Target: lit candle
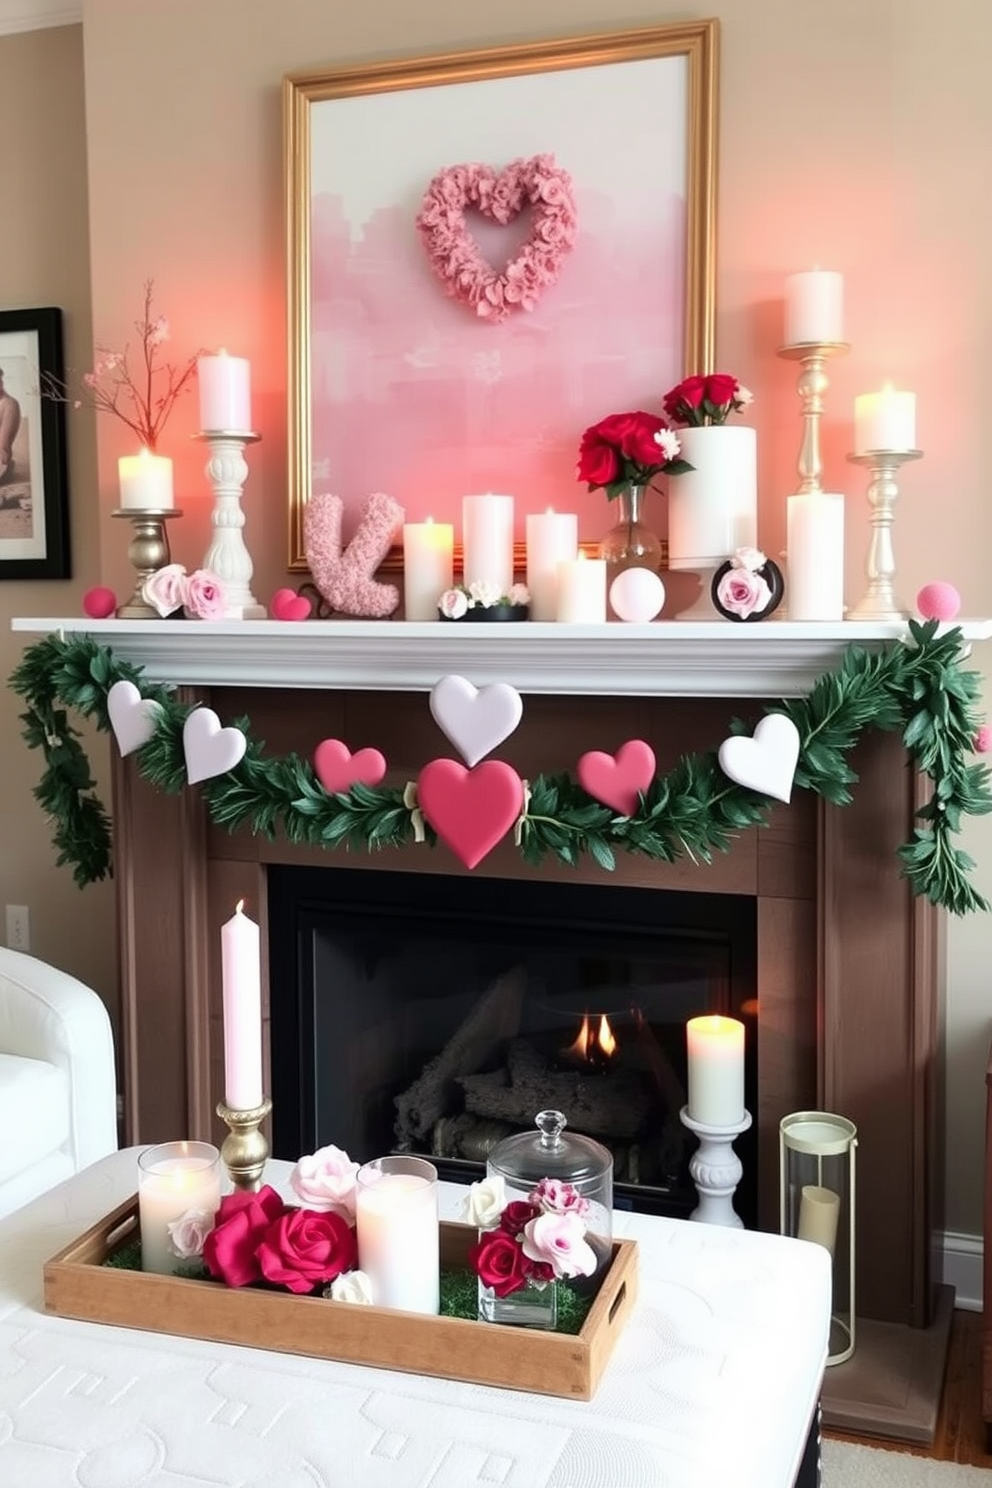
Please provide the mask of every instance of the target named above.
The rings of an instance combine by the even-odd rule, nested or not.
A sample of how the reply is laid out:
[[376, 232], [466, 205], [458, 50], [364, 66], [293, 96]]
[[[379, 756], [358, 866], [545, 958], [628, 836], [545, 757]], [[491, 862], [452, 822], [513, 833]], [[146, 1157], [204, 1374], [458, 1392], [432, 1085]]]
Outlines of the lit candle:
[[605, 560], [587, 558], [580, 552], [577, 559], [559, 562], [558, 570], [557, 620], [562, 623], [604, 623], [606, 619], [606, 593], [607, 566]]
[[158, 456], [144, 447], [139, 455], [119, 457], [118, 464], [120, 499], [121, 508], [131, 510], [169, 510], [174, 506], [172, 461], [168, 457]]
[[176, 1248], [168, 1226], [191, 1212], [204, 1218], [213, 1217], [220, 1203], [220, 1163], [217, 1149], [203, 1142], [173, 1142], [148, 1149], [139, 1156], [138, 1191], [142, 1270], [166, 1275], [172, 1274], [178, 1266], [189, 1263]]
[[362, 1167], [357, 1176], [356, 1207], [356, 1227], [360, 1269], [366, 1273], [371, 1281], [374, 1305], [427, 1314], [439, 1313], [439, 1230], [436, 1171], [432, 1164], [418, 1158], [390, 1157], [377, 1160]]
[[798, 1238], [820, 1244], [833, 1255], [835, 1247], [840, 1205], [839, 1195], [829, 1188], [811, 1185], [802, 1186], [798, 1224]]
[[199, 388], [200, 431], [243, 433], [251, 432], [250, 362], [246, 359], [229, 355], [222, 347], [216, 355], [205, 355], [198, 358], [197, 365]]
[[405, 618], [411, 621], [438, 620], [437, 602], [441, 594], [453, 585], [453, 528], [451, 524], [435, 523], [430, 516], [422, 523], [406, 523], [403, 529]]
[[836, 621], [844, 618], [844, 495], [837, 493], [815, 493], [791, 495], [787, 502], [787, 560], [786, 603], [789, 620]]
[[526, 584], [530, 594], [530, 619], [538, 621], [555, 621], [557, 617], [558, 583], [558, 566], [560, 562], [575, 559], [578, 548], [578, 518], [576, 514], [557, 514], [550, 508], [544, 513], [528, 514], [526, 518]]
[[514, 513], [513, 496], [488, 493], [483, 495], [469, 495], [462, 498], [463, 548], [463, 579], [466, 586], [476, 582], [485, 582], [497, 586], [502, 594], [507, 594], [514, 583], [513, 535]]
[[688, 1058], [688, 1115], [694, 1121], [713, 1127], [737, 1126], [744, 1118], [744, 1025], [737, 1020], [717, 1015], [705, 1015], [689, 1020], [686, 1026]]
[[896, 390], [888, 382], [879, 392], [860, 395], [855, 398], [855, 453], [863, 454], [875, 451], [900, 451], [914, 449], [916, 436], [916, 393]]
[[238, 903], [234, 916], [221, 927], [223, 1017], [225, 1065], [225, 1101], [228, 1107], [237, 1111], [257, 1109], [263, 1101], [261, 1034], [260, 943], [259, 926], [243, 914], [243, 901]]
[[788, 276], [786, 283], [785, 345], [843, 342], [843, 276], [839, 273], [815, 269]]

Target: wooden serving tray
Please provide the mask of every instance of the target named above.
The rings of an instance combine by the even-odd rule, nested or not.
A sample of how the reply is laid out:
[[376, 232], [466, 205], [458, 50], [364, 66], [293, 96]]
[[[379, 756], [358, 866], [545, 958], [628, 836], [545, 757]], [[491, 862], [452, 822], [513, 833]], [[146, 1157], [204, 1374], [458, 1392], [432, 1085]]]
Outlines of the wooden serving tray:
[[[80, 1320], [241, 1345], [583, 1400], [591, 1399], [637, 1294], [636, 1242], [613, 1242], [613, 1258], [580, 1333], [573, 1335], [452, 1318], [427, 1316], [254, 1288], [233, 1289], [219, 1283], [170, 1277], [103, 1266], [105, 1259], [138, 1235], [138, 1204], [134, 1195], [47, 1262], [44, 1268], [45, 1311]], [[477, 1238], [475, 1226], [441, 1223], [441, 1265], [446, 1268], [467, 1266], [467, 1251]]]

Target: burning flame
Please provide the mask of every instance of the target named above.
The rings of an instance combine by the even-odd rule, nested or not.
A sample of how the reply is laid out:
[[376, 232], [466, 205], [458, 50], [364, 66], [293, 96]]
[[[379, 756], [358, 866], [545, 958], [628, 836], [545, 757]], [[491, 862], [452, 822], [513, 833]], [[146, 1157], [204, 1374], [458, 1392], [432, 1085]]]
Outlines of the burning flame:
[[575, 1040], [562, 1052], [568, 1057], [585, 1062], [593, 1062], [604, 1055], [608, 1060], [617, 1052], [618, 1044], [607, 1016], [603, 1013], [599, 1020], [598, 1027], [594, 1032], [588, 1015], [584, 1015]]

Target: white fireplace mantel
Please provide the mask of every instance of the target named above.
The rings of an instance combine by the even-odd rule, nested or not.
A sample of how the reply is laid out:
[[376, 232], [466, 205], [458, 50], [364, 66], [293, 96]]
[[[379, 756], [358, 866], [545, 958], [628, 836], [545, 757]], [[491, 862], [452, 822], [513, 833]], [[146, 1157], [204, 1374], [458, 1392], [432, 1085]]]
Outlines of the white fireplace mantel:
[[[903, 622], [767, 622], [749, 625], [724, 622], [659, 622], [646, 625], [469, 624], [345, 621], [277, 622], [126, 621], [21, 617], [12, 620], [12, 630], [26, 634], [90, 634], [121, 657], [142, 667], [149, 681], [180, 685], [399, 691], [429, 691], [441, 676], [456, 671], [478, 685], [503, 680], [530, 694], [704, 697], [780, 697], [803, 695], [820, 673], [836, 665], [851, 642], [877, 648], [907, 636]], [[959, 622], [968, 642], [992, 638], [992, 619]]]

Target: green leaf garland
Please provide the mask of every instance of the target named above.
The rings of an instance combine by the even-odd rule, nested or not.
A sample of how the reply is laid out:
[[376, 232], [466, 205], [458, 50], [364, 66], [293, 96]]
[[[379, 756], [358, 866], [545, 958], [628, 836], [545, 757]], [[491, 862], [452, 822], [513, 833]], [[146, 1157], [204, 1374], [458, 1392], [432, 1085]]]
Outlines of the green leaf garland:
[[[909, 639], [876, 651], [850, 645], [837, 668], [818, 677], [807, 697], [778, 702], [766, 710], [791, 717], [802, 741], [794, 783], [839, 806], [850, 803], [857, 778], [847, 756], [867, 729], [900, 730], [906, 750], [934, 787], [929, 801], [919, 810], [912, 840], [899, 849], [900, 863], [913, 891], [958, 915], [990, 907], [969, 880], [975, 864], [953, 841], [965, 818], [992, 811], [989, 768], [971, 759], [979, 718], [979, 675], [962, 669], [962, 636], [958, 628], [941, 633], [936, 622], [909, 622]], [[59, 864], [69, 863], [80, 887], [111, 873], [111, 823], [97, 795], [86, 755], [65, 710], [74, 710], [108, 731], [107, 694], [116, 681], [129, 680], [163, 709], [155, 735], [136, 753], [137, 769], [154, 786], [172, 795], [187, 787], [181, 731], [191, 708], [175, 699], [171, 688], [144, 684], [141, 668], [122, 661], [91, 637], [62, 638], [52, 635], [28, 648], [9, 683], [26, 704], [23, 737], [44, 754], [45, 770], [33, 793], [51, 821]], [[607, 872], [623, 850], [669, 864], [686, 855], [698, 864], [728, 850], [742, 830], [767, 822], [771, 800], [726, 778], [713, 751], [683, 756], [668, 774], [654, 779], [633, 816], [624, 817], [592, 799], [567, 772], [540, 776], [532, 782], [519, 833], [520, 852], [534, 866], [550, 856], [573, 866], [586, 854]], [[233, 770], [200, 786], [211, 820], [233, 832], [243, 829], [330, 849], [385, 849], [416, 841], [420, 813], [402, 788], [357, 786], [334, 796], [323, 790], [310, 763], [294, 753], [270, 758], [244, 718], [233, 721], [248, 737], [247, 753]], [[422, 832], [431, 846], [437, 840], [428, 823]], [[734, 719], [730, 730], [744, 733], [744, 724]]]

